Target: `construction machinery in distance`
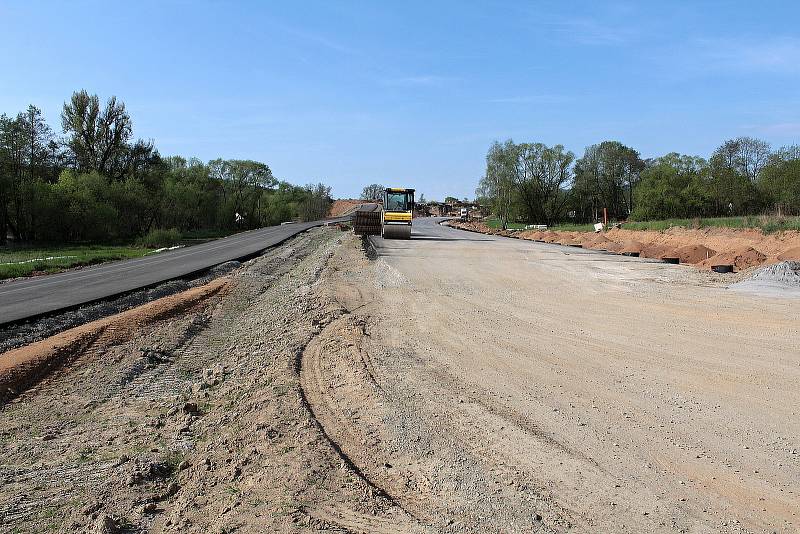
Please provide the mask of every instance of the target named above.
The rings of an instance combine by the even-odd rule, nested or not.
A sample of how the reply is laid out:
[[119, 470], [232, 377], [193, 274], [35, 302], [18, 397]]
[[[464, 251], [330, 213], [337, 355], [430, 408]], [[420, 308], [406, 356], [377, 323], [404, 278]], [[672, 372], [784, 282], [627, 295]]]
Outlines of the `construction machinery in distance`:
[[387, 188], [384, 192], [383, 203], [364, 206], [355, 212], [353, 216], [353, 224], [354, 232], [358, 235], [380, 235], [387, 239], [410, 239], [411, 235], [415, 190], [408, 188]]

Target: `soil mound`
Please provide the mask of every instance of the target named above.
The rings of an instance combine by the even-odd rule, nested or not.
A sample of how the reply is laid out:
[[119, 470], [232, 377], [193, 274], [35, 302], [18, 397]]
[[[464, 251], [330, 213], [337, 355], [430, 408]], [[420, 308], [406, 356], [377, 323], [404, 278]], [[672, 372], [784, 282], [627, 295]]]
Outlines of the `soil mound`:
[[553, 243], [560, 239], [560, 235], [558, 233], [551, 231], [547, 231], [539, 238], [548, 243]]
[[621, 248], [618, 252], [625, 253], [641, 253], [643, 246], [641, 242], [634, 240], [628, 240], [623, 243]]
[[350, 199], [341, 199], [333, 202], [329, 211], [329, 216], [333, 217], [337, 217], [350, 212], [362, 203], [362, 200]]
[[601, 249], [607, 249], [608, 245], [610, 244], [610, 240], [603, 235], [598, 233], [599, 234], [583, 234], [579, 239], [584, 248]]
[[681, 247], [675, 250], [675, 255], [680, 258], [681, 263], [696, 264], [704, 261], [716, 255], [717, 252], [701, 244], [689, 245]]
[[778, 260], [800, 260], [800, 246], [799, 246], [788, 249], [777, 256]]
[[762, 253], [751, 247], [741, 247], [731, 250], [722, 252], [700, 263], [704, 267], [711, 267], [717, 265], [731, 265], [740, 270], [760, 265], [764, 263], [767, 257]]
[[556, 242], [562, 245], [566, 245], [579, 244], [579, 241], [576, 240], [576, 234], [569, 232], [561, 232]]
[[670, 246], [656, 243], [650, 243], [643, 246], [640, 252], [641, 257], [661, 259], [666, 256], [673, 257], [675, 256], [675, 248]]

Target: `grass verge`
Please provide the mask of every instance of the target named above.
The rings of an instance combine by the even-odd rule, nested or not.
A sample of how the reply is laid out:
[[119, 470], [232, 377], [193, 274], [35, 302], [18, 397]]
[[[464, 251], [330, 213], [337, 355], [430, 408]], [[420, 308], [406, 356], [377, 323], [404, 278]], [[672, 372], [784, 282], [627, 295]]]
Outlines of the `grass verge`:
[[134, 246], [115, 246], [93, 245], [77, 246], [32, 247], [16, 246], [0, 247], [0, 279], [28, 276], [40, 273], [52, 273], [79, 266], [91, 265], [110, 261], [140, 257], [150, 252], [150, 248]]
[[[649, 221], [633, 221], [625, 222], [622, 227], [629, 230], [641, 230], [664, 231], [672, 227], [699, 228], [737, 228], [744, 229], [749, 228], [760, 229], [765, 233], [772, 233], [787, 230], [795, 230], [800, 231], [800, 217], [782, 217], [761, 215], [757, 216], [727, 217], [683, 219], [672, 219]], [[550, 227], [551, 230], [560, 231], [579, 231], [584, 232], [593, 231], [593, 224], [559, 224]], [[489, 218], [484, 221], [490, 228], [501, 228], [500, 221], [494, 218]], [[528, 223], [508, 223], [508, 229], [524, 229]]]

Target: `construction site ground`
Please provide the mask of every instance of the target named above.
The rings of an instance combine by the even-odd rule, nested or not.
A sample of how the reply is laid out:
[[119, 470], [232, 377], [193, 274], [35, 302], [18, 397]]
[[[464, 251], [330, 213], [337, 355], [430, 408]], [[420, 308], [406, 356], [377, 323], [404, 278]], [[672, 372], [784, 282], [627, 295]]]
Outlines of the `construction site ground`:
[[[800, 351], [799, 300], [732, 291], [724, 276], [685, 266], [460, 231], [417, 219], [412, 241], [364, 240], [334, 228], [314, 229], [188, 294], [185, 306], [152, 302], [153, 309], [84, 329], [97, 335], [72, 337], [66, 332], [57, 356], [66, 362], [0, 410], [0, 532], [614, 532], [797, 532], [800, 525]], [[54, 345], [45, 340], [21, 349], [45, 358]]]

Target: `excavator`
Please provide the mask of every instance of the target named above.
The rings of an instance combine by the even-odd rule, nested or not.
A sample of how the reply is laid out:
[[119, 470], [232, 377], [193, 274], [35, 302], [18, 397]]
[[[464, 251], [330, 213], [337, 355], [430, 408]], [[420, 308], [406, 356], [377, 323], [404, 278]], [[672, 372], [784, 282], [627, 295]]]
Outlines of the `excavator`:
[[411, 239], [412, 220], [414, 205], [414, 189], [406, 188], [386, 188], [384, 193], [382, 206], [377, 204], [357, 210], [352, 217], [354, 232], [358, 235], [380, 235], [386, 239]]

